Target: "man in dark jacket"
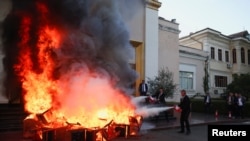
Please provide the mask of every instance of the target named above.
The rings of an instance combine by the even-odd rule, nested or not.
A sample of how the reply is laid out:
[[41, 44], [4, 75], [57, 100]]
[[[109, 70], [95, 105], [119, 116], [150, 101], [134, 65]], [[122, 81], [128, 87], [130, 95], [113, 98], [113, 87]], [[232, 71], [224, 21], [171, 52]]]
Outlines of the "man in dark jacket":
[[205, 112], [207, 115], [210, 111], [211, 103], [211, 98], [209, 93], [206, 93], [205, 97], [204, 98], [204, 106]]
[[139, 90], [140, 96], [146, 96], [146, 95], [148, 91], [148, 86], [146, 82], [145, 84], [145, 80], [142, 80], [140, 84], [139, 85]]
[[189, 121], [190, 109], [190, 103], [191, 105], [189, 97], [186, 95], [186, 91], [185, 90], [181, 90], [181, 95], [182, 97], [179, 105], [177, 106], [179, 106], [181, 110], [180, 120], [181, 130], [177, 133], [184, 133], [185, 131], [185, 125], [186, 127], [186, 134], [189, 135], [191, 133]]
[[161, 104], [166, 104], [165, 99], [166, 94], [164, 92], [163, 88], [160, 88], [158, 92], [154, 95], [151, 97], [154, 97], [156, 99], [156, 103]]
[[[164, 92], [163, 88], [159, 88], [159, 91], [155, 94], [151, 96], [155, 99], [154, 104], [155, 104], [159, 107], [163, 107], [166, 106], [166, 101], [165, 100], [166, 94]], [[168, 115], [168, 111], [164, 111], [158, 114], [162, 114], [165, 115], [166, 120], [169, 121]], [[159, 115], [155, 117], [155, 120], [158, 120], [159, 116]]]

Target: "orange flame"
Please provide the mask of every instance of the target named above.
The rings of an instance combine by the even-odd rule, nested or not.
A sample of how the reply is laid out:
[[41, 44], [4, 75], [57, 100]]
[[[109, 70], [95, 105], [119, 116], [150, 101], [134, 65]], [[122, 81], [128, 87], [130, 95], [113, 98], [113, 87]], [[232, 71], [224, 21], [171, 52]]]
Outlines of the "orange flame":
[[[45, 5], [37, 4], [37, 8], [41, 13], [41, 20], [45, 22], [40, 26], [37, 35], [37, 42], [35, 51], [31, 49], [30, 40], [35, 37], [30, 37], [30, 27], [32, 23], [32, 19], [28, 16], [22, 18], [20, 36], [21, 34], [21, 40], [18, 46], [20, 48], [19, 63], [14, 67], [20, 77], [22, 82], [22, 86], [25, 91], [24, 93], [25, 109], [29, 112], [35, 114], [39, 114], [51, 109], [53, 114], [50, 118], [55, 120], [51, 122], [56, 122], [64, 120], [70, 123], [79, 123], [85, 127], [101, 127], [103, 126], [112, 120], [115, 122], [129, 124], [129, 120], [128, 117], [134, 115], [135, 107], [131, 102], [129, 97], [111, 86], [109, 76], [102, 76], [93, 70], [89, 70], [88, 66], [83, 62], [74, 65], [74, 67], [70, 68], [68, 72], [58, 79], [52, 79], [53, 71], [56, 67], [56, 61], [52, 54], [59, 50], [63, 39], [60, 29], [55, 27], [50, 26], [47, 18], [49, 13]], [[34, 60], [34, 55], [36, 55], [37, 60]]]

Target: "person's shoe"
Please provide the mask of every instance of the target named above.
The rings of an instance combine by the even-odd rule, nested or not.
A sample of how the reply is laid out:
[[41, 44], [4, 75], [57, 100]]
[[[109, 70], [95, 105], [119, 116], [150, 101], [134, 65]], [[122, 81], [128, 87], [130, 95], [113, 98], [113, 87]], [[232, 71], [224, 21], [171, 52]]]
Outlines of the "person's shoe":
[[184, 131], [180, 130], [182, 131], [178, 131], [177, 133], [184, 133]]
[[187, 130], [186, 135], [188, 135], [192, 132], [188, 131]]

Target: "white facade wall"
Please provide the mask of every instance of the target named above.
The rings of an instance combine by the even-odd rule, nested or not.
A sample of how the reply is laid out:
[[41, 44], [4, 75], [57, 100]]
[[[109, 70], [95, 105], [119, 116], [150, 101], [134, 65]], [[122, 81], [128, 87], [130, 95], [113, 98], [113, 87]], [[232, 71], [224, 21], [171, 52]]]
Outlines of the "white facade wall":
[[179, 64], [179, 32], [180, 34], [179, 28], [179, 24], [174, 21], [168, 21], [162, 18], [159, 18], [159, 48], [158, 52], [159, 54], [158, 58], [159, 62], [159, 66], [158, 67], [159, 69], [167, 67], [169, 70], [170, 71], [174, 73], [174, 83], [175, 81], [178, 85], [179, 79], [179, 74], [177, 70], [179, 69], [179, 66], [176, 64]]
[[198, 94], [203, 95], [204, 95], [203, 84], [203, 78], [205, 75], [204, 66], [205, 68], [205, 61], [207, 58], [207, 54], [205, 51], [191, 48], [183, 46], [180, 46], [180, 53], [179, 58], [180, 56], [179, 69], [180, 67], [179, 71], [192, 72], [193, 74], [193, 89], [187, 90], [187, 94], [191, 96]]
[[177, 83], [177, 90], [174, 94], [172, 98], [169, 98], [166, 100], [171, 101], [178, 101], [179, 103], [180, 96], [179, 89], [178, 91], [179, 77], [179, 40], [179, 32], [180, 34], [179, 28], [179, 24], [174, 20], [169, 21], [164, 19], [160, 17], [159, 20], [159, 43], [158, 56], [159, 64], [158, 69], [166, 68], [167, 67], [170, 72], [173, 73], [173, 80], [176, 85]]
[[[232, 82], [232, 77], [231, 68], [230, 70], [227, 66], [227, 64], [232, 64], [232, 58], [231, 60], [232, 55], [230, 47], [229, 40], [227, 39], [222, 38], [218, 38], [214, 39], [215, 37], [213, 36], [209, 37], [205, 40], [207, 40], [206, 44], [207, 43], [209, 55], [211, 54], [211, 47], [214, 47], [215, 54], [215, 58], [213, 59], [210, 58], [209, 64], [210, 68], [209, 67], [210, 73], [210, 90], [211, 96], [215, 97], [219, 97], [219, 94], [224, 92], [227, 89], [224, 87], [216, 87], [215, 84], [215, 76], [223, 76], [227, 77], [228, 81], [228, 84]], [[219, 61], [218, 55], [218, 51], [219, 49], [222, 50], [222, 61]], [[228, 51], [229, 53], [229, 62], [226, 62], [225, 57], [225, 51]]]
[[158, 11], [148, 8], [146, 8], [145, 15], [146, 16], [145, 21], [145, 78], [154, 78], [158, 73]]

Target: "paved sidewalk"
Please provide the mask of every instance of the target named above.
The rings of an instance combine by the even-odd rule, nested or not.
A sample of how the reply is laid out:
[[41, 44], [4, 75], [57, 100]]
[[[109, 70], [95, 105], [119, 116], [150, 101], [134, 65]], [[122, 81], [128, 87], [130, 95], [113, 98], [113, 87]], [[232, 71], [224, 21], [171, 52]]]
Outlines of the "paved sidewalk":
[[[193, 125], [194, 126], [204, 124], [214, 124], [227, 123], [234, 122], [232, 123], [239, 122], [250, 122], [250, 118], [240, 119], [232, 119], [222, 116], [220, 116], [217, 118], [213, 115], [212, 114], [208, 115], [201, 113], [191, 113], [190, 116], [190, 123], [191, 129]], [[179, 118], [179, 114], [181, 113], [174, 113], [174, 119], [170, 119], [168, 123], [167, 120], [163, 119], [159, 119], [158, 121], [154, 121], [146, 119], [144, 120], [140, 131], [143, 132], [149, 130], [165, 130], [174, 128], [178, 128], [180, 127]], [[12, 131], [10, 132], [0, 132], [0, 140], [7, 141], [29, 141], [31, 140], [25, 139], [23, 137], [22, 131]]]
[[[192, 113], [191, 112], [189, 122], [190, 120], [190, 126], [192, 126], [204, 124], [216, 124], [232, 122], [236, 122], [249, 121], [250, 123], [250, 118], [238, 119], [234, 119], [223, 116], [220, 116], [216, 117], [212, 114], [196, 113]], [[175, 113], [174, 115], [175, 119], [171, 119], [168, 123], [166, 120], [162, 119], [155, 121], [148, 120], [144, 121], [142, 125], [141, 130], [160, 130], [172, 128], [179, 128], [180, 126], [179, 118], [180, 114], [181, 113]]]

